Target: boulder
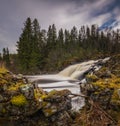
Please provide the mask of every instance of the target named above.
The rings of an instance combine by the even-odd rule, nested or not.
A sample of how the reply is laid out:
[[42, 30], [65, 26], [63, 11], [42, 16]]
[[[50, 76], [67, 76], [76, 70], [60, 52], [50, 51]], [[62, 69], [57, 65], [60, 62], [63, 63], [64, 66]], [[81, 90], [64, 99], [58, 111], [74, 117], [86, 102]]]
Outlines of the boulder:
[[68, 90], [64, 90], [58, 91], [54, 90], [50, 92], [49, 91], [48, 95], [43, 98], [44, 104], [44, 106], [42, 110], [45, 116], [48, 117], [56, 113], [56, 112], [67, 111], [71, 109], [72, 108], [71, 104], [71, 100], [69, 96], [69, 94], [70, 94], [72, 93]]

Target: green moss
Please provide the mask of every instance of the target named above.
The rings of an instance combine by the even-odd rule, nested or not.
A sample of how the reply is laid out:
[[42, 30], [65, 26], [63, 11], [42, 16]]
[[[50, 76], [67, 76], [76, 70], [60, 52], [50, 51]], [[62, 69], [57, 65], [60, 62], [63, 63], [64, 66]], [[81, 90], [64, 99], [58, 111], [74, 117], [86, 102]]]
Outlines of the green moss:
[[14, 96], [12, 97], [11, 102], [13, 105], [19, 106], [23, 106], [27, 104], [27, 101], [24, 95], [20, 94], [21, 95]]

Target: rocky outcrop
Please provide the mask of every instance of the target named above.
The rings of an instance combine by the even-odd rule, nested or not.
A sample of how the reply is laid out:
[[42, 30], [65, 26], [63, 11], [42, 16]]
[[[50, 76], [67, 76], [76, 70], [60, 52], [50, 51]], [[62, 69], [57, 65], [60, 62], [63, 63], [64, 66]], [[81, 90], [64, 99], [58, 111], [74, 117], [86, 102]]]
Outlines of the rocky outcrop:
[[[28, 83], [27, 79], [25, 78], [21, 75], [15, 75], [3, 68], [0, 68], [0, 118], [3, 120], [1, 121], [5, 120], [4, 125], [7, 124], [6, 118], [8, 121], [12, 120], [12, 126], [16, 125], [27, 126], [35, 126], [33, 125], [42, 126], [50, 126], [52, 122], [53, 126], [65, 126], [69, 125], [70, 117], [68, 113], [71, 108], [71, 98], [68, 96], [72, 93], [68, 90], [63, 90], [59, 91], [53, 90], [49, 92], [46, 92], [44, 91], [40, 88], [35, 88], [34, 85]], [[26, 122], [30, 122], [31, 123], [26, 123]]]
[[[89, 112], [90, 112], [89, 115], [90, 116], [92, 112], [92, 114], [94, 113], [94, 114], [94, 118], [91, 120], [89, 120], [91, 125], [93, 120], [96, 121], [96, 122], [96, 126], [99, 121], [98, 119], [97, 122], [96, 120], [98, 115], [97, 114], [96, 116], [97, 112], [99, 113], [99, 116], [103, 116], [105, 119], [106, 117], [105, 124], [106, 122], [105, 126], [110, 125], [119, 125], [120, 117], [119, 119], [120, 109], [120, 75], [119, 77], [117, 72], [116, 75], [113, 70], [108, 67], [111, 65], [107, 66], [105, 65], [99, 70], [87, 75], [86, 77], [87, 83], [83, 86], [81, 86], [82, 90], [81, 88], [82, 93], [86, 95], [87, 96], [86, 101], [86, 106]], [[96, 109], [99, 110], [95, 112], [95, 113], [94, 112]], [[113, 61], [108, 61], [111, 62]], [[114, 61], [116, 61], [115, 59]], [[94, 119], [95, 117], [95, 120]]]

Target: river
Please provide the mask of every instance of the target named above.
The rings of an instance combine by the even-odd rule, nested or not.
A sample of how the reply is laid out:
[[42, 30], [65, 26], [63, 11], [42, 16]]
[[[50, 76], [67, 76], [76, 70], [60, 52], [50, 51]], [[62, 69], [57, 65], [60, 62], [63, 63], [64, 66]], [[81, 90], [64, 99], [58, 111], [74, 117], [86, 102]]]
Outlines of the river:
[[[108, 58], [96, 60], [92, 60], [76, 64], [68, 66], [68, 67], [56, 74], [48, 75], [39, 75], [29, 76], [25, 76], [27, 77], [29, 81], [34, 82], [36, 86], [43, 88], [43, 90], [48, 91], [48, 92], [54, 89], [57, 90], [67, 89], [71, 91], [72, 93], [77, 94], [81, 94], [80, 87], [81, 82], [82, 84], [86, 82], [85, 80], [85, 76], [87, 73], [91, 73], [95, 71], [100, 69], [103, 63], [104, 64], [107, 60], [111, 59], [109, 57]], [[83, 105], [84, 107], [84, 98], [80, 97], [74, 97], [76, 98], [72, 98], [72, 108], [75, 110], [79, 110]]]

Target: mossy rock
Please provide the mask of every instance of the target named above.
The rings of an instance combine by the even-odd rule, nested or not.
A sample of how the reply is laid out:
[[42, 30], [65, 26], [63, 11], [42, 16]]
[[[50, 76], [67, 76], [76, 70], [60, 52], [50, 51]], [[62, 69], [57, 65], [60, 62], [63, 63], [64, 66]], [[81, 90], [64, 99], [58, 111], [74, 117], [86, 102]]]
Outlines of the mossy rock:
[[95, 72], [95, 75], [99, 78], [111, 78], [112, 75], [110, 70], [108, 70], [110, 69], [106, 67], [102, 67], [101, 69]]
[[88, 83], [93, 82], [95, 82], [99, 79], [98, 78], [95, 74], [90, 75], [92, 74], [88, 74], [86, 77], [86, 79]]
[[65, 97], [71, 94], [71, 92], [69, 90], [65, 89], [60, 91], [52, 90], [52, 91], [48, 93], [48, 95], [41, 96], [43, 97], [41, 98], [45, 101], [54, 102], [59, 102], [63, 100], [64, 98]]

